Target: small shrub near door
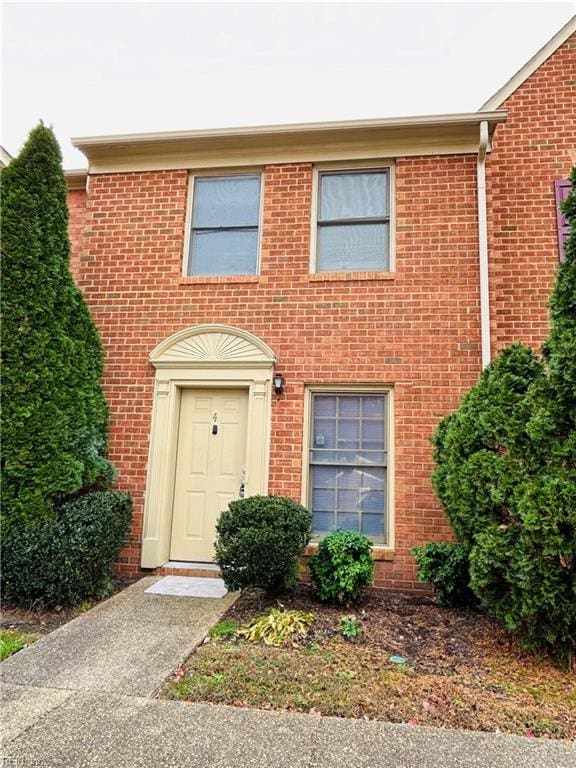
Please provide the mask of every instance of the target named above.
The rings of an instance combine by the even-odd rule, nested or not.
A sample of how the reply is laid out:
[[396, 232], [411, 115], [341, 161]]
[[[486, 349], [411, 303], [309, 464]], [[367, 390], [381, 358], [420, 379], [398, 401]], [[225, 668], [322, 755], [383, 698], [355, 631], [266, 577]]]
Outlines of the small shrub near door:
[[103, 596], [109, 591], [112, 565], [117, 559], [130, 526], [132, 510], [132, 501], [130, 495], [117, 491], [101, 491], [88, 494], [66, 503], [59, 509], [57, 519], [33, 530], [23, 526], [19, 528], [12, 527], [2, 538], [2, 590], [4, 600], [26, 605], [46, 605], [63, 602], [74, 603], [91, 596]]
[[223, 579], [228, 589], [233, 590], [254, 587], [275, 591], [290, 588], [296, 583], [298, 563], [310, 538], [312, 517], [309, 511], [291, 499], [279, 496], [254, 496], [229, 503], [229, 508], [222, 513], [216, 528], [218, 537], [215, 545], [216, 559], [220, 567]]
[[317, 554], [310, 559], [310, 567], [313, 585], [320, 600], [347, 604], [357, 602], [362, 596], [368, 586], [372, 583], [374, 574], [374, 563], [371, 555], [372, 545], [370, 540], [362, 534], [352, 531], [335, 531], [322, 540], [319, 545]]

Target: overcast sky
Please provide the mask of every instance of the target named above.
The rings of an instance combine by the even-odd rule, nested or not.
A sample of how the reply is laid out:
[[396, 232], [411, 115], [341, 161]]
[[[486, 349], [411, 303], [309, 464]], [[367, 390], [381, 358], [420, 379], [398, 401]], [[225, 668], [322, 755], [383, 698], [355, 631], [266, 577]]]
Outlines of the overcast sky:
[[251, 3], [142, 3], [26, 3], [3, 3], [3, 64], [2, 143], [12, 155], [18, 151], [28, 132], [40, 118], [55, 127], [67, 168], [85, 166], [85, 158], [69, 144], [71, 136], [410, 115], [476, 110], [576, 12], [576, 2], [516, 3], [337, 3], [333, 2]]

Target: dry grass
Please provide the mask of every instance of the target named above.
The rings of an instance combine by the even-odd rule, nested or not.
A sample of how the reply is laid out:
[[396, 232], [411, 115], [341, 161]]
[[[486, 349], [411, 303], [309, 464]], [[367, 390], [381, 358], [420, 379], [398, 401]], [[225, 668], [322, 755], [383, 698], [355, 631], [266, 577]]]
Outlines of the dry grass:
[[[243, 641], [214, 633], [212, 639], [201, 647], [175, 675], [162, 694], [169, 698], [230, 704], [238, 706], [277, 709], [439, 726], [560, 738], [576, 738], [576, 678], [555, 666], [550, 660], [529, 655], [512, 642], [502, 628], [483, 615], [440, 608], [427, 599], [372, 593], [357, 613], [365, 632], [362, 641], [350, 643], [339, 633], [340, 619], [349, 612], [316, 604], [304, 586], [294, 596], [283, 601], [285, 607], [313, 611], [317, 616], [308, 639], [284, 648], [273, 648]], [[232, 621], [240, 625], [262, 613], [267, 607], [255, 593], [243, 596], [225, 617], [229, 631]], [[390, 655], [402, 655], [407, 661], [402, 665], [391, 663]]]

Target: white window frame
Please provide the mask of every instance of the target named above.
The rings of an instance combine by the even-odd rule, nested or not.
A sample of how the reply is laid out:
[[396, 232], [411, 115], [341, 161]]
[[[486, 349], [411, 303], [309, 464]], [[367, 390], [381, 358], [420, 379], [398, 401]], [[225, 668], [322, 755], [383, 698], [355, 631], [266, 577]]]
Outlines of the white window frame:
[[[360, 385], [348, 384], [331, 384], [329, 385], [308, 385], [305, 389], [303, 442], [302, 449], [302, 479], [301, 502], [306, 508], [310, 508], [310, 468], [309, 453], [313, 427], [312, 416], [312, 403], [314, 394], [386, 395], [386, 419], [385, 428], [387, 451], [386, 484], [387, 493], [386, 498], [385, 543], [374, 543], [374, 550], [393, 551], [395, 542], [394, 507], [395, 464], [394, 445], [394, 387], [389, 384]], [[311, 544], [317, 543], [328, 534], [312, 534]]]
[[[262, 227], [264, 203], [264, 169], [260, 167], [247, 167], [240, 169], [209, 169], [189, 172], [184, 240], [184, 248], [182, 262], [182, 273], [183, 277], [202, 279], [230, 276], [236, 278], [247, 276], [251, 277], [260, 275], [262, 232]], [[255, 273], [226, 275], [225, 273], [215, 275], [201, 275], [187, 274], [191, 255], [190, 248], [193, 212], [195, 178], [199, 179], [216, 177], [229, 178], [236, 176], [260, 176], [260, 194], [258, 218], [257, 260]]]
[[[349, 173], [367, 171], [387, 171], [389, 183], [389, 265], [387, 270], [377, 270], [385, 275], [396, 270], [396, 183], [395, 162], [391, 160], [376, 161], [359, 161], [349, 165], [329, 163], [316, 165], [313, 170], [311, 225], [311, 233], [310, 274], [332, 274], [341, 272], [337, 269], [333, 272], [318, 272], [317, 267], [318, 208], [320, 185], [320, 178], [323, 173]], [[345, 270], [346, 273], [363, 270], [351, 270]]]

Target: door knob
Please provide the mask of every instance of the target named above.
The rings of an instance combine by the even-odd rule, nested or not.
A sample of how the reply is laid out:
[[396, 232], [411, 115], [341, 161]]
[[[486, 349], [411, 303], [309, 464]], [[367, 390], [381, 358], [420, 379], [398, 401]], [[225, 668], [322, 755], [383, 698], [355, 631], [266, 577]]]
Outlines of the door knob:
[[241, 483], [239, 490], [239, 498], [244, 498], [245, 492], [245, 483]]

